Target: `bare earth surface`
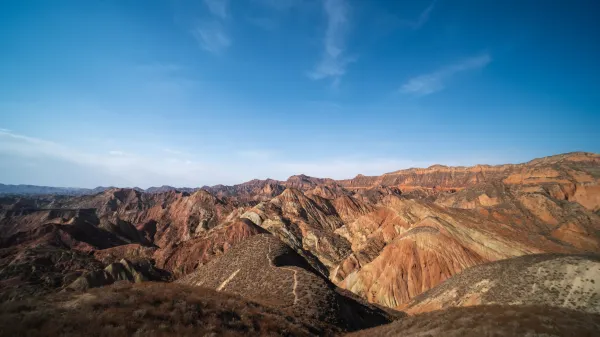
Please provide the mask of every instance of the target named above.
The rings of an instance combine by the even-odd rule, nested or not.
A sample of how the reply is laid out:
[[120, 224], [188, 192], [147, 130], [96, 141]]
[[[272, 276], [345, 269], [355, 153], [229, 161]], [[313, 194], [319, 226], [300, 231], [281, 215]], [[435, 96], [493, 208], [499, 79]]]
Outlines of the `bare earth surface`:
[[[412, 314], [445, 308], [490, 304], [513, 305], [546, 305], [590, 314], [598, 312], [598, 257], [600, 253], [600, 154], [577, 152], [536, 159], [526, 163], [493, 166], [449, 167], [440, 165], [402, 170], [371, 177], [359, 175], [352, 179], [337, 180], [296, 175], [285, 181], [254, 180], [238, 185], [189, 188], [180, 191], [166, 186], [146, 191], [116, 188], [90, 190], [84, 195], [1, 195], [0, 200], [0, 302], [24, 301], [33, 296], [55, 296], [61, 292], [83, 293], [124, 281], [139, 284], [146, 282], [175, 282], [208, 288], [226, 297], [232, 294], [302, 319], [320, 321], [343, 332], [377, 325], [402, 316], [380, 308], [400, 309]], [[29, 191], [58, 191], [54, 189], [27, 186]]]

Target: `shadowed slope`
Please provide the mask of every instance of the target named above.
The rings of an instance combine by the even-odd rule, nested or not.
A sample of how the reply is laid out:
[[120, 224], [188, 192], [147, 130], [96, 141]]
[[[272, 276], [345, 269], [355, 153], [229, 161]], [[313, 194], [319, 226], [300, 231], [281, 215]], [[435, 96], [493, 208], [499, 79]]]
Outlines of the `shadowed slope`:
[[389, 315], [384, 311], [341, 295], [331, 283], [311, 268], [307, 261], [272, 235], [260, 234], [252, 237], [232, 248], [220, 258], [214, 259], [191, 274], [177, 281], [179, 283], [206, 287], [229, 293], [237, 294], [246, 298], [280, 308], [296, 316], [309, 317], [351, 330], [382, 324], [389, 321]]

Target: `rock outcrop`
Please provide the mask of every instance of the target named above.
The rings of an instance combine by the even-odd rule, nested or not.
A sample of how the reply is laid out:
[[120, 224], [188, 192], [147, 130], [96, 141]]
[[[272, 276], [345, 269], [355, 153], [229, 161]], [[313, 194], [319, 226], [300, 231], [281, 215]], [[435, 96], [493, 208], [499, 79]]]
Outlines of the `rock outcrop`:
[[102, 270], [98, 270], [87, 273], [81, 276], [65, 288], [66, 290], [83, 291], [92, 288], [100, 287], [112, 284], [118, 281], [128, 281], [134, 283], [139, 283], [149, 281], [168, 281], [171, 275], [161, 270], [157, 269], [148, 261], [133, 263], [125, 259], [121, 259], [120, 261], [111, 263]]

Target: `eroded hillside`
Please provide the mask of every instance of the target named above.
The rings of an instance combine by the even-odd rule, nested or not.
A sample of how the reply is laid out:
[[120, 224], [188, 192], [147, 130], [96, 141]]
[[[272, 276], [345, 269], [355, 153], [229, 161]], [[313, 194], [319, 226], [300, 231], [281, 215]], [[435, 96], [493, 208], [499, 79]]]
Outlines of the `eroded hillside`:
[[[257, 180], [234, 186], [213, 186], [191, 192], [181, 192], [166, 188], [149, 193], [131, 189], [109, 189], [95, 195], [77, 196], [3, 197], [0, 213], [0, 280], [4, 299], [61, 291], [83, 276], [90, 288], [120, 280], [177, 280], [204, 268], [238, 244], [257, 234], [270, 232], [303, 260], [324, 283], [330, 282], [371, 302], [394, 308], [408, 304], [417, 296], [470, 267], [494, 261], [525, 255], [545, 253], [596, 254], [600, 252], [600, 155], [588, 153], [572, 153], [533, 160], [527, 163], [495, 166], [449, 167], [437, 165], [424, 169], [401, 170], [375, 177], [358, 176], [353, 179], [339, 181], [297, 175], [285, 181]], [[106, 274], [106, 268], [117, 263], [128, 266], [130, 277]], [[136, 278], [134, 270], [142, 275]]]

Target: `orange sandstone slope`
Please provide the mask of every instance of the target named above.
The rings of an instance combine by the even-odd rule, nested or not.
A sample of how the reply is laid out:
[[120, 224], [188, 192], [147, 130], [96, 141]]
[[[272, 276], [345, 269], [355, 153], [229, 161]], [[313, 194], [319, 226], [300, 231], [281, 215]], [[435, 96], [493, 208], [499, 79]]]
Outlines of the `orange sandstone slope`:
[[[586, 153], [573, 153], [534, 160], [525, 164], [463, 168], [434, 167], [399, 171], [378, 177], [362, 177], [336, 183], [353, 193], [347, 195], [314, 193], [288, 188], [280, 195], [248, 210], [242, 216], [275, 234], [303, 255], [337, 284], [373, 302], [396, 307], [470, 266], [521, 255], [550, 252], [567, 253], [600, 252], [600, 221], [598, 199], [598, 179], [600, 175], [600, 156]], [[384, 190], [374, 198], [364, 198], [364, 190]], [[419, 188], [427, 189], [424, 195], [412, 193]], [[388, 188], [399, 188], [402, 193], [390, 193]]]
[[[375, 186], [394, 186], [408, 190], [414, 188], [445, 190], [456, 190], [483, 183], [499, 181], [509, 185], [530, 185], [550, 183], [556, 183], [573, 187], [585, 187], [585, 183], [592, 183], [598, 180], [600, 160], [600, 155], [592, 153], [576, 152], [540, 158], [521, 164], [510, 164], [493, 166], [489, 165], [478, 165], [471, 167], [451, 167], [440, 165], [434, 165], [428, 168], [414, 168], [387, 173], [380, 176], [367, 176], [359, 175], [352, 179], [336, 181], [342, 186], [350, 190], [355, 190], [371, 188]], [[569, 196], [574, 196], [576, 191], [569, 191]]]

